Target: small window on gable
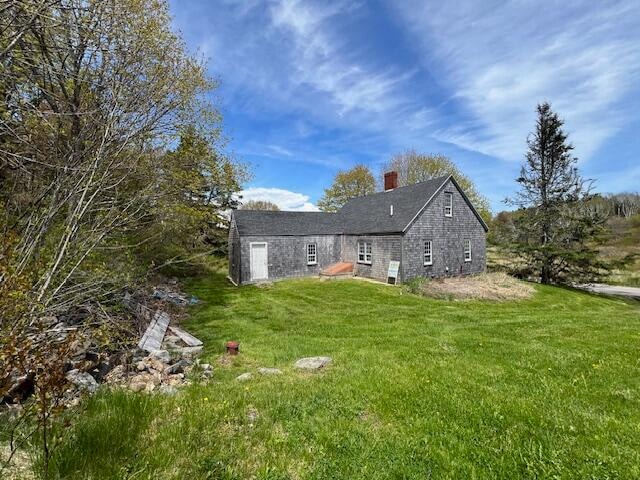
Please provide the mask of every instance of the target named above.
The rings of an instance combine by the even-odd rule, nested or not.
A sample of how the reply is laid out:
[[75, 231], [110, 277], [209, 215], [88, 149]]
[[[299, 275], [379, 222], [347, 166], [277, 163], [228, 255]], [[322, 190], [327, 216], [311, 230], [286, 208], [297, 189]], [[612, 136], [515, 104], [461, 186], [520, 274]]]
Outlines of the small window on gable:
[[430, 240], [424, 242], [424, 265], [432, 265], [432, 241]]
[[464, 261], [467, 262], [471, 262], [472, 258], [471, 245], [471, 241], [469, 240], [465, 240], [464, 245]]
[[445, 192], [444, 194], [445, 198], [444, 213], [444, 215], [448, 217], [452, 217], [453, 211], [453, 193], [451, 192]]
[[307, 265], [313, 265], [317, 264], [317, 245], [314, 243], [309, 243], [311, 244], [307, 244], [306, 255], [307, 253]]
[[372, 244], [369, 242], [358, 242], [358, 263], [371, 264], [372, 262]]

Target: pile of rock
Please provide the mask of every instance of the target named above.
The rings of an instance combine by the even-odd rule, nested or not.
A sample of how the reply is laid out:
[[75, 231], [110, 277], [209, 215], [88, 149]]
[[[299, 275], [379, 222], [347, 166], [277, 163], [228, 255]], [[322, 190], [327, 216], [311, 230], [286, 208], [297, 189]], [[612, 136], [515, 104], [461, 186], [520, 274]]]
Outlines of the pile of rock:
[[[102, 381], [111, 386], [120, 386], [136, 392], [157, 392], [174, 395], [179, 387], [191, 383], [187, 378], [188, 374], [196, 372], [206, 379], [213, 375], [212, 365], [201, 363], [191, 356], [183, 357], [173, 355], [167, 350], [158, 350], [149, 354], [137, 350], [130, 364], [119, 364], [105, 374]], [[67, 378], [73, 387], [69, 392], [70, 401], [75, 398], [74, 392], [92, 394], [97, 391], [99, 384], [95, 377], [89, 373], [74, 368], [67, 373]]]
[[[77, 404], [82, 395], [95, 393], [101, 383], [125, 387], [137, 392], [150, 392], [154, 391], [172, 393], [180, 386], [189, 383], [186, 377], [195, 378], [208, 378], [214, 373], [210, 365], [199, 363], [198, 357], [203, 349], [202, 342], [177, 326], [177, 318], [186, 313], [171, 306], [171, 314], [164, 308], [172, 304], [180, 306], [197, 303], [197, 298], [184, 296], [179, 290], [175, 280], [170, 280], [165, 284], [154, 288], [152, 293], [142, 290], [134, 294], [126, 293], [123, 300], [128, 309], [119, 319], [109, 317], [110, 322], [119, 321], [125, 327], [121, 330], [128, 335], [117, 351], [105, 349], [98, 333], [86, 324], [93, 318], [89, 309], [76, 309], [63, 315], [41, 318], [41, 324], [50, 326], [44, 333], [47, 341], [63, 342], [73, 336], [69, 348], [70, 353], [64, 360], [64, 370], [67, 382], [63, 402], [68, 405]], [[35, 393], [35, 373], [24, 373], [16, 369], [5, 375], [8, 388], [0, 393], [0, 405], [10, 405], [19, 406]], [[144, 329], [153, 331], [154, 336], [147, 344], [138, 336]], [[140, 340], [137, 347], [129, 348], [122, 345], [132, 345], [136, 339]], [[154, 328], [160, 318], [163, 322], [162, 328]], [[43, 341], [39, 336], [36, 340]]]
[[192, 369], [189, 363], [181, 359], [171, 364], [170, 354], [165, 350], [160, 350], [147, 356], [140, 358], [134, 358], [134, 363], [132, 371], [126, 372], [123, 368], [113, 372], [107, 378], [107, 383], [118, 385], [123, 385], [135, 392], [151, 392], [157, 389], [160, 391], [174, 392], [176, 387], [183, 385], [185, 382], [185, 373]]

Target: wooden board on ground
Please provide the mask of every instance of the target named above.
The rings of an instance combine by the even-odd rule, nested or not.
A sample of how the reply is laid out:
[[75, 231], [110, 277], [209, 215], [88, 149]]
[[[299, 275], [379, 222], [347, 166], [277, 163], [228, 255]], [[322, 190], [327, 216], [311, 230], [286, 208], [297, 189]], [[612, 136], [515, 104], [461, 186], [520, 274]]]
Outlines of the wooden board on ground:
[[202, 341], [185, 331], [179, 328], [174, 326], [170, 326], [169, 329], [177, 336], [189, 346], [192, 347], [202, 346], [203, 345]]
[[153, 318], [139, 342], [138, 347], [147, 351], [150, 352], [161, 349], [162, 342], [168, 326], [170, 319], [169, 315], [165, 312], [158, 310], [155, 314]]

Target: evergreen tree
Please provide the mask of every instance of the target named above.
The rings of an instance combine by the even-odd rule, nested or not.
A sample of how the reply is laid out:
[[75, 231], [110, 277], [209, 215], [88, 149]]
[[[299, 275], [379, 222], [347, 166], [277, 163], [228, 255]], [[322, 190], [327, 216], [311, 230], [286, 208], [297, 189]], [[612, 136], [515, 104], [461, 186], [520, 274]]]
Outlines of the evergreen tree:
[[517, 250], [528, 258], [533, 273], [539, 276], [542, 283], [577, 281], [591, 279], [600, 267], [596, 259], [597, 252], [591, 248], [589, 242], [601, 229], [603, 219], [586, 207], [586, 202], [590, 197], [591, 182], [581, 176], [576, 166], [577, 158], [572, 155], [573, 147], [562, 128], [564, 123], [552, 109], [547, 102], [537, 105], [536, 130], [528, 137], [528, 151], [518, 179], [520, 191], [506, 202], [524, 209], [518, 220], [516, 243]]

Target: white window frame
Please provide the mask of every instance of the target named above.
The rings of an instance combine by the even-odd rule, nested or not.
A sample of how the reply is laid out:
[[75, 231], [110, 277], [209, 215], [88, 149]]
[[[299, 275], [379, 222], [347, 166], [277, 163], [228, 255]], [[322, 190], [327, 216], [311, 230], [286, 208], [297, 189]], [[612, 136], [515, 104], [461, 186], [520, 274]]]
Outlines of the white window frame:
[[358, 244], [358, 258], [357, 263], [371, 265], [372, 263], [372, 246], [371, 242], [359, 241]]
[[465, 239], [464, 252], [464, 261], [467, 262], [471, 262], [472, 260], [471, 240], [467, 239], [466, 241]]
[[447, 217], [452, 217], [453, 215], [453, 193], [451, 192], [444, 192], [445, 197], [444, 214]]
[[431, 240], [426, 240], [424, 243], [423, 258], [423, 262], [424, 266], [428, 266], [433, 264], [433, 241]]
[[[317, 265], [317, 244], [315, 243], [308, 243], [306, 246], [306, 251], [307, 265]], [[311, 247], [313, 247], [313, 253], [309, 252]]]

